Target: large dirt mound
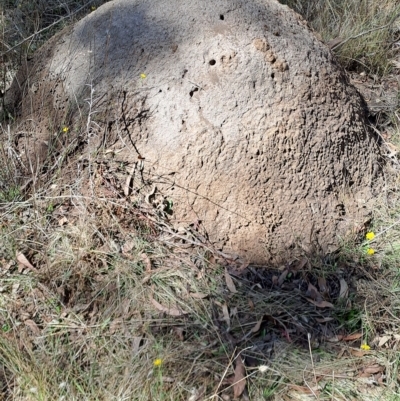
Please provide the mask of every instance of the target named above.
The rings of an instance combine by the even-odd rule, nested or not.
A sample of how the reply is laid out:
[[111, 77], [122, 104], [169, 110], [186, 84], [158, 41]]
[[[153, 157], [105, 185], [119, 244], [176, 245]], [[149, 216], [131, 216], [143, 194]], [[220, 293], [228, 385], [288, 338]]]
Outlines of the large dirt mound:
[[[74, 141], [89, 144], [92, 151], [112, 148], [119, 159], [132, 165], [144, 159], [143, 174], [157, 180], [157, 190], [174, 201], [173, 218], [179, 224], [201, 220], [209, 233], [210, 240], [226, 251], [232, 251], [251, 261], [262, 262], [272, 257], [294, 252], [297, 246], [316, 246], [324, 253], [337, 247], [338, 238], [364, 219], [370, 205], [371, 191], [380, 171], [378, 149], [366, 123], [361, 99], [327, 49], [308, 28], [300, 16], [273, 0], [213, 0], [208, 1], [176, 0], [115, 0], [106, 4], [51, 40], [21, 71], [7, 95], [6, 103], [19, 114], [19, 121], [29, 121], [36, 133], [34, 138], [20, 138], [20, 144], [40, 165], [50, 143], [54, 147]], [[71, 129], [55, 142], [52, 135], [67, 124]], [[86, 115], [91, 111], [89, 125]]]

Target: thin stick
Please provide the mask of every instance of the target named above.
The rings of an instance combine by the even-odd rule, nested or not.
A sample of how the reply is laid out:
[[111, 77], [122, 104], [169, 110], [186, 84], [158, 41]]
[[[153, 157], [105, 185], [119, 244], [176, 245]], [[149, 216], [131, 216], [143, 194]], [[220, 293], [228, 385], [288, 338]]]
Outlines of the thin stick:
[[[218, 397], [219, 389], [224, 379], [229, 368], [233, 363], [233, 361], [237, 359], [236, 358], [240, 357], [241, 353], [242, 353], [247, 350], [253, 348], [253, 346], [248, 346], [250, 347], [245, 348], [238, 352], [239, 353], [235, 356], [237, 347], [235, 349], [227, 367], [226, 368], [222, 377], [213, 395], [208, 398], [209, 399], [213, 399], [214, 397]], [[243, 380], [245, 380], [250, 376], [256, 373], [258, 371], [256, 371], [248, 375], [247, 374], [244, 378], [237, 382], [232, 384], [228, 387], [223, 390], [226, 390], [232, 387], [237, 383]]]
[[236, 348], [235, 349], [225, 370], [217, 387], [214, 393], [209, 399], [211, 399], [217, 396], [220, 387], [227, 373], [229, 368], [232, 364], [235, 358]]
[[400, 224], [400, 219], [398, 220], [389, 226], [385, 229], [381, 231], [380, 232], [375, 234], [375, 236], [373, 240], [366, 241], [365, 244], [367, 243], [370, 244], [375, 242], [377, 237], [381, 236], [383, 234], [392, 228], [399, 224]]
[[[309, 333], [307, 333], [308, 342], [310, 355], [313, 372], [314, 375], [315, 385], [318, 386], [318, 381], [317, 383], [315, 368], [312, 354], [311, 343], [311, 334]], [[307, 382], [305, 380], [306, 384], [313, 393], [316, 398], [319, 398], [312, 389], [312, 388], [308, 386]], [[304, 370], [303, 372], [303, 377], [304, 375]]]
[[310, 391], [311, 391], [315, 398], [318, 398], [317, 394], [314, 391], [307, 382], [305, 378], [304, 372], [305, 372], [303, 369], [303, 380], [306, 385]]

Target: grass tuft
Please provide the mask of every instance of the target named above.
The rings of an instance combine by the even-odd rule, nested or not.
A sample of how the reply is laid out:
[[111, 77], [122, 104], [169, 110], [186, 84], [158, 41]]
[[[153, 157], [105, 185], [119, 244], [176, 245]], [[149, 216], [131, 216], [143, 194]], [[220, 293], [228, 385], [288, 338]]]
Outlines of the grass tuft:
[[352, 1], [344, 0], [282, 0], [280, 2], [288, 5], [305, 18], [313, 29], [321, 35], [322, 40], [328, 44], [336, 54], [342, 65], [348, 70], [372, 74], [385, 75], [391, 72], [393, 65], [392, 60], [398, 49], [397, 43], [400, 32], [400, 5], [392, 0], [374, 1], [368, 0]]

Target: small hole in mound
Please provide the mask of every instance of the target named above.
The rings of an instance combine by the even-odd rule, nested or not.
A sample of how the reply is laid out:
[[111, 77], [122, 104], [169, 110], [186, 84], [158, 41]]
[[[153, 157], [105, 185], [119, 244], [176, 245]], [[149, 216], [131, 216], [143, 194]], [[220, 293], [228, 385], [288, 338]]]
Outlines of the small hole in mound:
[[222, 15], [219, 16], [220, 20], [224, 20], [224, 15], [220, 14]]
[[345, 216], [346, 214], [345, 206], [342, 204], [338, 204], [340, 205], [337, 205], [335, 209], [339, 216]]
[[190, 94], [190, 97], [193, 97], [193, 94], [198, 91], [198, 88], [193, 88], [195, 89], [191, 90], [189, 94]]
[[212, 66], [216, 64], [216, 63], [215, 59], [211, 59], [209, 62], [210, 65]]
[[271, 73], [271, 78], [274, 79], [275, 77], [275, 73]]

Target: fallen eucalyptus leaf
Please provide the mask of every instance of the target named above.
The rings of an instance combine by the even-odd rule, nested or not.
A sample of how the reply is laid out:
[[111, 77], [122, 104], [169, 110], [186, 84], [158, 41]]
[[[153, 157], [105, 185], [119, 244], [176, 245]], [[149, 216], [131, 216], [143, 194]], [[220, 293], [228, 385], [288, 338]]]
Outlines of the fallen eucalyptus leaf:
[[228, 308], [226, 304], [223, 304], [222, 307], [223, 315], [224, 319], [226, 322], [228, 326], [229, 328], [230, 326], [230, 319], [229, 312]]
[[237, 291], [234, 283], [232, 278], [229, 273], [227, 269], [225, 269], [225, 278], [226, 284], [231, 293], [237, 293]]
[[191, 293], [189, 294], [192, 298], [199, 299], [203, 299], [208, 297], [208, 294], [200, 293]]
[[340, 289], [339, 298], [347, 298], [348, 294], [348, 286], [346, 282], [342, 277], [340, 280]]
[[362, 333], [354, 333], [343, 337], [342, 340], [345, 341], [351, 341], [356, 340], [362, 337]]
[[311, 299], [307, 298], [308, 301], [314, 305], [320, 308], [334, 308], [334, 305], [332, 303], [323, 300], [318, 302]]
[[141, 258], [144, 263], [145, 267], [145, 271], [147, 272], [151, 272], [152, 270], [151, 262], [150, 259], [147, 254], [143, 253], [139, 256], [141, 256]]
[[239, 398], [242, 394], [246, 386], [246, 377], [245, 368], [242, 360], [240, 356], [240, 354], [236, 359], [235, 371], [233, 380], [234, 398]]
[[256, 333], [260, 330], [262, 322], [263, 322], [263, 317], [265, 316], [262, 316], [257, 322], [253, 328], [252, 327], [251, 332]]
[[32, 320], [30, 319], [28, 319], [24, 321], [24, 324], [30, 328], [35, 335], [39, 335], [40, 334], [40, 330], [36, 323]]
[[36, 272], [37, 270], [27, 259], [24, 255], [23, 253], [19, 252], [18, 254], [17, 252], [16, 258], [19, 263], [25, 267], [32, 270]]
[[152, 298], [151, 297], [151, 302], [159, 311], [164, 312], [169, 315], [174, 316], [181, 316], [186, 314], [189, 312], [185, 312], [173, 307], [169, 308], [162, 305]]

